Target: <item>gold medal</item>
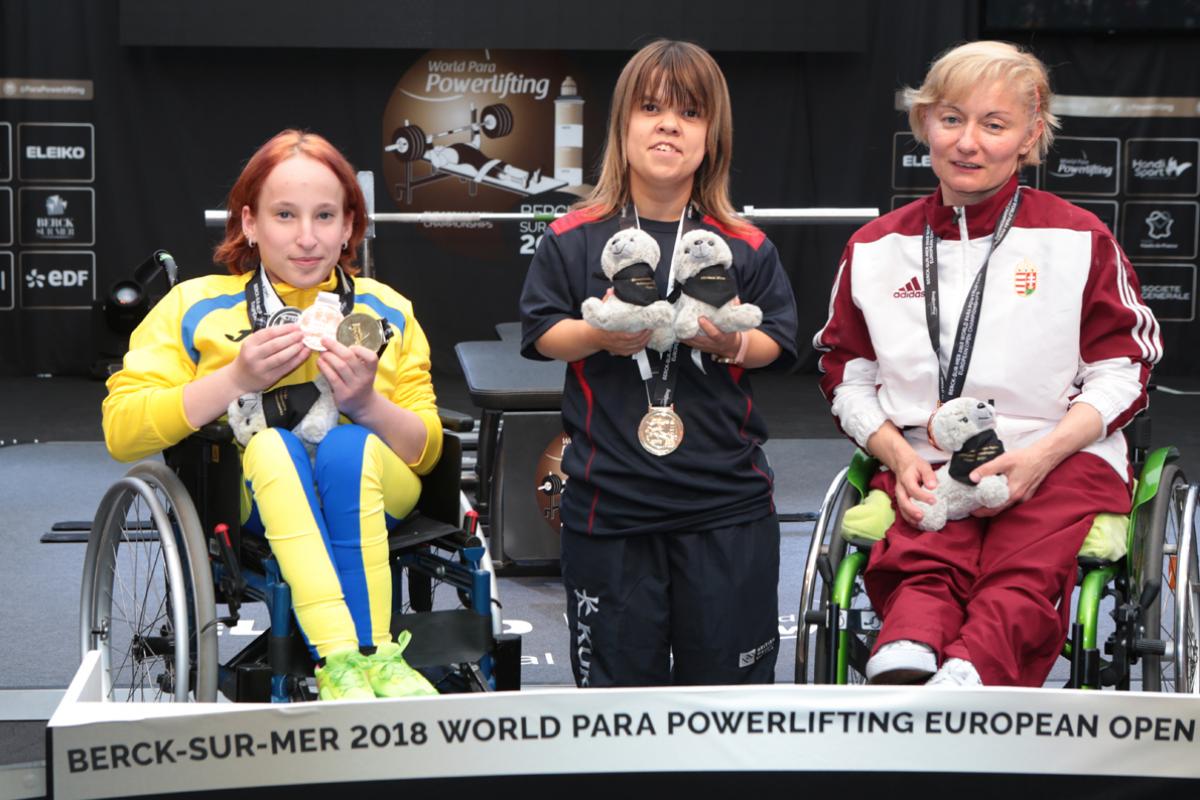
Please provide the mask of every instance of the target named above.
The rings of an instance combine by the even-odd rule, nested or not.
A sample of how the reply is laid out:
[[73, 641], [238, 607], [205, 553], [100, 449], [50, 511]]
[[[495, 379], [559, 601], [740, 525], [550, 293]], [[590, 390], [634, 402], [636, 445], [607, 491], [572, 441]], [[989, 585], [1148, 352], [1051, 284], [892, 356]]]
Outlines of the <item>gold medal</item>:
[[355, 345], [359, 345], [373, 352], [378, 352], [384, 343], [385, 339], [380, 320], [363, 313], [352, 313], [344, 318], [338, 325], [336, 338], [339, 343], [348, 347]]
[[664, 456], [674, 451], [681, 444], [684, 434], [683, 420], [674, 411], [672, 406], [651, 406], [640, 422], [638, 429], [638, 438], [644, 449], [657, 456]]

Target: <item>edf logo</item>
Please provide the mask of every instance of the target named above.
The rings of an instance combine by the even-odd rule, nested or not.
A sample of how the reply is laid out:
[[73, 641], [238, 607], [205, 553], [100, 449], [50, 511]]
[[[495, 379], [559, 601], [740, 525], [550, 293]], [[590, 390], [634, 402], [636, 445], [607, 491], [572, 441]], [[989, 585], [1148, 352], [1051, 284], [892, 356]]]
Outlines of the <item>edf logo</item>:
[[24, 252], [20, 254], [19, 280], [20, 294], [20, 308], [64, 309], [79, 309], [90, 308], [95, 300], [95, 254], [88, 251], [56, 251], [52, 252]]
[[26, 273], [26, 286], [30, 288], [42, 288], [46, 286], [57, 287], [81, 287], [87, 284], [91, 273], [87, 270], [50, 270], [44, 274], [33, 268]]

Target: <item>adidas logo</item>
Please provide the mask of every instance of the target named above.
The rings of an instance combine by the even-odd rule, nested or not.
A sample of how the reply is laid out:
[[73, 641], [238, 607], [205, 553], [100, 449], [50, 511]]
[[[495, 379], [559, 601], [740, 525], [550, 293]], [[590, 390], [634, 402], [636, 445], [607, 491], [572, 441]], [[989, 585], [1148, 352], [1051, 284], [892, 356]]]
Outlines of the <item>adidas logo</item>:
[[924, 298], [924, 292], [921, 287], [917, 276], [914, 276], [911, 280], [902, 286], [893, 293], [893, 297], [902, 299], [913, 298]]

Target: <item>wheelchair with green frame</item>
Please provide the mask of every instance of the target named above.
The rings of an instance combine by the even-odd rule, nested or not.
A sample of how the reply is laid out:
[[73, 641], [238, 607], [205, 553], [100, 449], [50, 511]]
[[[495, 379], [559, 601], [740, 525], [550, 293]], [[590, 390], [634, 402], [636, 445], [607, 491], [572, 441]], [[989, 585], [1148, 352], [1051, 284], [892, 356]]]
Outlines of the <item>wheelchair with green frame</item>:
[[[290, 591], [264, 538], [240, 529], [240, 455], [227, 424], [213, 423], [164, 452], [165, 462], [141, 461], [108, 490], [98, 508], [89, 537], [81, 593], [81, 649], [100, 651], [105, 698], [112, 700], [216, 701], [218, 692], [233, 701], [283, 702], [312, 699], [313, 660], [294, 620]], [[474, 531], [474, 514], [460, 492], [461, 442], [449, 430], [469, 431], [472, 418], [441, 412], [447, 431], [441, 461], [422, 480], [422, 492], [415, 510], [388, 533], [393, 580], [393, 635], [407, 629], [414, 634], [404, 657], [445, 692], [520, 688], [520, 637], [503, 633], [495, 582], [486, 544]], [[230, 630], [239, 622], [242, 603], [265, 603], [269, 628], [222, 664], [218, 652], [218, 625]], [[434, 609], [434, 594], [441, 584], [455, 588], [459, 607]], [[217, 617], [217, 604], [225, 604], [226, 614]]]
[[[1102, 515], [1089, 534], [1078, 559], [1079, 579], [1075, 613], [1062, 654], [1071, 664], [1067, 688], [1129, 690], [1139, 662], [1141, 687], [1147, 691], [1200, 692], [1200, 572], [1194, 523], [1198, 486], [1188, 483], [1173, 447], [1148, 451], [1149, 420], [1140, 416], [1127, 430], [1136, 483], [1130, 516]], [[805, 563], [799, 604], [795, 665], [796, 683], [865, 683], [865, 667], [882, 622], [871, 608], [862, 581], [872, 544], [886, 532], [860, 520], [880, 515], [856, 514], [871, 502], [891, 502], [881, 491], [872, 498], [868, 487], [879, 463], [859, 450], [833, 481], [824, 498]], [[1098, 640], [1105, 611], [1114, 623], [1101, 651]]]

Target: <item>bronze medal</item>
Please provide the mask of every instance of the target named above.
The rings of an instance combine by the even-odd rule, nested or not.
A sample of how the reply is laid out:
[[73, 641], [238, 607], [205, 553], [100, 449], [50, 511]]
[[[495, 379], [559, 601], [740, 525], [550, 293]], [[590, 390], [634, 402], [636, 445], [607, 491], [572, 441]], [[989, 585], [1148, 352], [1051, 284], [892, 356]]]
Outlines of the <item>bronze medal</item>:
[[339, 343], [348, 347], [355, 345], [359, 345], [373, 352], [378, 352], [384, 343], [385, 339], [381, 321], [374, 317], [363, 313], [352, 313], [344, 318], [338, 325], [336, 338]]
[[683, 421], [671, 406], [651, 406], [640, 422], [638, 429], [638, 439], [645, 450], [657, 456], [664, 456], [676, 450], [683, 440], [684, 432]]

